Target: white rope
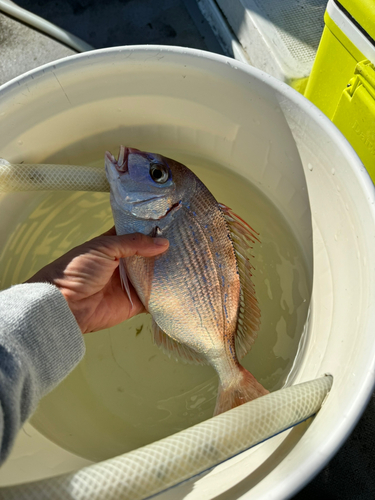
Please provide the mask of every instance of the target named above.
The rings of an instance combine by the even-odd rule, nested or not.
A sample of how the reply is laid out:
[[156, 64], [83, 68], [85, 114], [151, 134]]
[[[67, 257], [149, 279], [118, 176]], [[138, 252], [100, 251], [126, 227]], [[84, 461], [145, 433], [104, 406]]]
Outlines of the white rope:
[[104, 169], [94, 167], [73, 165], [24, 164], [11, 164], [5, 160], [0, 158], [0, 193], [23, 191], [65, 190], [78, 191], [86, 191], [109, 192], [109, 186]]
[[0, 11], [1, 11], [33, 27], [70, 47], [78, 52], [83, 52], [93, 50], [93, 47], [74, 35], [42, 18], [20, 7], [10, 0], [0, 0]]
[[333, 378], [329, 375], [321, 378], [277, 391], [233, 409], [171, 436], [131, 452], [84, 468], [79, 471], [27, 484], [0, 489], [0, 499], [8, 500], [140, 500], [160, 492], [200, 473], [255, 445], [272, 436], [305, 420], [318, 412], [332, 386]]

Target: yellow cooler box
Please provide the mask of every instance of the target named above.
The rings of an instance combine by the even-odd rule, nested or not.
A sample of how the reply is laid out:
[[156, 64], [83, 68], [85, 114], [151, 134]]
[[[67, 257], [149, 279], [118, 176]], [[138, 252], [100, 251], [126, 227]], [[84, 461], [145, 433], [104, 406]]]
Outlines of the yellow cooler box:
[[375, 26], [375, 0], [329, 0], [324, 18], [325, 26], [315, 61], [304, 95], [321, 109], [336, 125], [346, 137], [354, 148], [375, 182]]

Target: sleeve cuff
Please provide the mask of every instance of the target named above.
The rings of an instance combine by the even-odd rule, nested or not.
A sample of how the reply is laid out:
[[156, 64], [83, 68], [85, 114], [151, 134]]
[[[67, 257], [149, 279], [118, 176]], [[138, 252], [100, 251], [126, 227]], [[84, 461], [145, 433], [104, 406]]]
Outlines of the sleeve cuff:
[[38, 396], [42, 397], [62, 381], [84, 356], [85, 346], [81, 331], [65, 299], [57, 287], [48, 283], [25, 283], [1, 292], [0, 309], [0, 316], [3, 323], [0, 336], [0, 340], [6, 347], [24, 351], [27, 355], [37, 380]]

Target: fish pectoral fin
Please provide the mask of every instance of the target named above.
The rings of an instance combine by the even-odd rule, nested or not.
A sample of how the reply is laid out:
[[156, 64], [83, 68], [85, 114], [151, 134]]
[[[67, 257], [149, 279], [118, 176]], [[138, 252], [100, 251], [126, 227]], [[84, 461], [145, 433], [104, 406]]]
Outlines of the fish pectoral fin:
[[126, 293], [129, 299], [131, 305], [133, 308], [133, 302], [131, 296], [128, 278], [127, 277], [126, 269], [124, 259], [121, 258], [119, 262], [119, 270], [121, 282], [122, 286]]
[[179, 360], [194, 364], [208, 364], [204, 357], [189, 347], [182, 344], [168, 336], [157, 324], [153, 318], [152, 321], [152, 328], [153, 336], [155, 344], [163, 350], [169, 357], [172, 356], [176, 359]]
[[246, 355], [257, 337], [257, 333], [260, 327], [261, 315], [252, 278], [254, 267], [249, 260], [253, 257], [252, 252], [253, 247], [257, 242], [260, 243], [259, 234], [229, 208], [222, 204], [218, 204], [227, 222], [231, 235], [234, 247], [240, 279], [241, 288], [240, 297], [240, 305], [236, 332], [235, 337], [236, 352], [239, 359]]

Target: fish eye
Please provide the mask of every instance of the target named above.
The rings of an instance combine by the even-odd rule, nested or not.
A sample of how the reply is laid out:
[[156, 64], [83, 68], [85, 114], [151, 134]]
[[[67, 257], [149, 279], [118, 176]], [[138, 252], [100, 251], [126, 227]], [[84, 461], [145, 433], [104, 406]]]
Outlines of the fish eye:
[[168, 180], [169, 176], [169, 172], [167, 168], [163, 164], [155, 163], [150, 165], [150, 175], [153, 180], [157, 183], [163, 184], [164, 183]]

